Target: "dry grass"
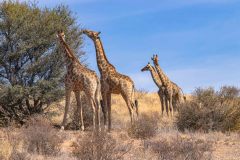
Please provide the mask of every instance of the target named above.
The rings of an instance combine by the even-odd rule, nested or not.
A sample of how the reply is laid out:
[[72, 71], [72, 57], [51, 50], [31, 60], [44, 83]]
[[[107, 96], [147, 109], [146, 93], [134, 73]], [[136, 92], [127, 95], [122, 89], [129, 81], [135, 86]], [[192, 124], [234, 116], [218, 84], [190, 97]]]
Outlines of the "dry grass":
[[96, 132], [85, 135], [84, 137], [76, 141], [73, 145], [73, 155], [79, 159], [86, 160], [84, 159], [95, 160], [101, 159], [106, 160], [110, 160], [123, 159], [123, 156], [127, 153], [128, 153], [130, 149], [130, 145], [125, 145], [117, 143], [115, 139], [109, 134], [107, 134], [108, 133], [103, 131], [99, 132]]
[[160, 160], [176, 160], [174, 159], [181, 160], [210, 160], [212, 151], [211, 150], [211, 142], [205, 141], [192, 136], [187, 137], [179, 134], [173, 135], [175, 134], [171, 135], [167, 136], [169, 137], [159, 137], [156, 139], [144, 141], [144, 148], [151, 151], [153, 153], [153, 157]]
[[60, 148], [61, 138], [58, 136], [56, 131], [49, 122], [48, 120], [40, 116], [39, 117], [35, 117], [31, 119], [28, 123], [26, 128], [22, 130], [21, 134], [23, 141], [23, 145], [27, 152], [32, 154], [51, 155], [56, 155], [60, 150]]
[[[110, 133], [100, 133], [98, 137], [93, 138], [93, 135], [91, 131], [82, 132], [73, 130], [61, 131], [53, 129], [54, 135], [60, 137], [62, 142], [59, 145], [58, 154], [52, 155], [42, 155], [37, 152], [33, 153], [27, 150], [24, 146], [23, 140], [19, 139], [14, 140], [18, 145], [14, 154], [11, 140], [8, 137], [10, 131], [14, 137], [21, 137], [24, 128], [18, 129], [15, 128], [9, 129], [4, 128], [0, 130], [0, 155], [1, 159], [6, 159], [14, 155], [21, 160], [21, 156], [32, 159], [39, 159], [64, 160], [68, 159], [72, 160], [79, 159], [96, 159], [95, 156], [108, 157], [104, 159], [148, 160], [167, 159], [181, 159], [182, 157], [194, 159], [196, 158], [203, 159], [226, 159], [237, 160], [240, 155], [240, 134], [236, 133], [223, 133], [210, 131], [209, 133], [193, 132], [179, 132], [175, 124], [176, 118], [171, 119], [165, 116], [160, 118], [160, 104], [157, 94], [149, 93], [139, 95], [139, 112], [151, 117], [151, 113], [157, 113], [154, 118], [150, 118], [151, 124], [158, 125], [155, 134], [146, 139], [136, 139], [129, 136], [127, 130], [130, 119], [127, 107], [122, 97], [114, 95], [112, 99], [113, 104], [112, 109], [113, 131]], [[64, 100], [63, 102], [56, 104], [51, 108], [49, 108], [47, 116], [51, 120], [52, 124], [60, 124], [62, 119], [64, 107]], [[143, 128], [148, 127], [143, 122], [144, 126]], [[191, 152], [188, 156], [187, 150]], [[106, 146], [101, 148], [96, 146]], [[72, 107], [74, 109], [74, 101]], [[142, 118], [143, 121], [146, 118]]]
[[134, 124], [133, 125], [129, 125], [128, 132], [129, 136], [135, 138], [144, 139], [153, 137], [157, 133], [159, 117], [157, 114], [158, 113], [153, 113], [149, 114], [141, 114]]

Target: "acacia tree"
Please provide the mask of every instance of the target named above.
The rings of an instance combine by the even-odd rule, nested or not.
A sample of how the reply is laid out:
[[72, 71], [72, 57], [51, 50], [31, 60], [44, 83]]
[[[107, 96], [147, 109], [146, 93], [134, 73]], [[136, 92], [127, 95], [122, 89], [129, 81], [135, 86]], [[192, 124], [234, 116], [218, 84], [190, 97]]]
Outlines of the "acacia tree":
[[50, 103], [59, 99], [63, 94], [62, 83], [64, 72], [64, 54], [59, 46], [56, 36], [56, 32], [62, 28], [68, 36], [67, 37], [67, 41], [78, 56], [84, 55], [80, 50], [82, 42], [79, 26], [76, 24], [76, 20], [69, 9], [65, 6], [61, 5], [54, 8], [40, 8], [35, 4], [29, 2], [7, 1], [0, 2], [0, 85], [0, 125], [8, 125], [9, 122], [14, 121], [20, 123], [24, 123], [24, 120], [31, 115], [37, 113], [41, 113]]

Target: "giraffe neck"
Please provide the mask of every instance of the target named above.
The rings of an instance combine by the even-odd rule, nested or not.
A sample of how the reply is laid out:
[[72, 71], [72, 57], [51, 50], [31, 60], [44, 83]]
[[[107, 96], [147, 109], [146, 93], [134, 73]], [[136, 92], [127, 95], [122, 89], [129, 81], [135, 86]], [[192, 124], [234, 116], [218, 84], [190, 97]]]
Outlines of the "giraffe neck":
[[158, 63], [154, 63], [157, 73], [161, 80], [163, 85], [166, 86], [168, 86], [170, 81], [169, 79], [165, 74], [161, 68]]
[[74, 63], [76, 63], [80, 65], [81, 67], [81, 64], [78, 59], [77, 59], [75, 55], [72, 51], [69, 46], [65, 41], [63, 38], [60, 38], [61, 45], [63, 46], [65, 53], [65, 60], [68, 71], [69, 69], [71, 70], [73, 66]]
[[162, 83], [161, 80], [157, 74], [154, 68], [152, 66], [150, 70], [149, 70], [151, 74], [153, 80], [158, 87], [158, 88], [162, 87]]
[[109, 62], [105, 54], [105, 52], [101, 41], [99, 37], [98, 39], [95, 40], [94, 43], [96, 51], [96, 55], [98, 67], [100, 72], [101, 73], [111, 70], [111, 71], [115, 71], [115, 67]]

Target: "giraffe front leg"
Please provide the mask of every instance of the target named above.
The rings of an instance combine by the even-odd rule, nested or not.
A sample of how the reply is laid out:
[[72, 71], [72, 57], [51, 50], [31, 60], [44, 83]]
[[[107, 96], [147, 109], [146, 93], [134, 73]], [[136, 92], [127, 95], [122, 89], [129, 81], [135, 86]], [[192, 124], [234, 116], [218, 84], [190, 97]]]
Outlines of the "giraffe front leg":
[[[81, 124], [81, 130], [84, 131], [85, 127], [84, 128], [83, 114], [82, 107], [81, 98], [80, 91], [79, 91], [75, 92], [75, 93], [77, 104], [78, 109], [77, 110], [77, 116], [79, 113], [79, 116]], [[78, 122], [79, 124], [79, 121]]]
[[161, 111], [161, 116], [163, 116], [164, 108], [164, 98], [162, 93], [159, 89], [158, 94], [160, 101], [161, 109], [160, 107]]
[[171, 116], [173, 117], [174, 116], [173, 109], [173, 99], [172, 94], [170, 94], [169, 107], [170, 105], [169, 109], [170, 107]]
[[165, 101], [166, 113], [168, 117], [169, 115], [169, 108], [170, 104], [169, 106], [169, 100], [168, 96], [165, 96]]
[[107, 129], [107, 96], [106, 92], [103, 91], [103, 89], [101, 89], [102, 99], [100, 102], [101, 107], [104, 119], [104, 128]]
[[71, 91], [72, 90], [66, 87], [65, 92], [65, 109], [63, 119], [61, 126], [61, 129], [64, 130], [65, 128], [66, 123], [67, 115], [69, 109], [70, 103]]
[[111, 129], [111, 93], [108, 93], [107, 96], [107, 102], [108, 116], [108, 130], [110, 133]]

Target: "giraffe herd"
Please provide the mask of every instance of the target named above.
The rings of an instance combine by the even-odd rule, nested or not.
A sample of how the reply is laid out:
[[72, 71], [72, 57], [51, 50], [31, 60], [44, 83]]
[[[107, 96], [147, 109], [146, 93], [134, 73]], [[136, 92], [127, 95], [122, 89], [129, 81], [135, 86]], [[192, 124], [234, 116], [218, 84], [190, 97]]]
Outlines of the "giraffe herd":
[[173, 116], [173, 112], [175, 109], [176, 111], [182, 101], [186, 99], [181, 88], [178, 85], [171, 81], [169, 79], [163, 72], [158, 63], [158, 57], [157, 55], [153, 55], [152, 59], [154, 63], [154, 67], [149, 63], [143, 68], [141, 70], [142, 72], [146, 71], [150, 71], [152, 78], [155, 83], [159, 89], [158, 94], [158, 95], [160, 99], [161, 107], [161, 112], [163, 116], [164, 111], [165, 109], [168, 116], [170, 111], [171, 112], [171, 116]]
[[[104, 50], [103, 45], [100, 38], [100, 32], [97, 32], [89, 30], [84, 30], [81, 32], [92, 40], [94, 44], [96, 52], [96, 58], [98, 67], [100, 74], [100, 80], [96, 73], [83, 65], [74, 54], [65, 40], [65, 36], [63, 31], [58, 31], [57, 35], [60, 43], [65, 53], [65, 59], [67, 71], [65, 78], [65, 110], [61, 128], [64, 129], [66, 124], [66, 120], [69, 108], [70, 102], [71, 92], [74, 91], [77, 103], [77, 111], [81, 124], [81, 130], [84, 130], [83, 114], [81, 100], [80, 92], [83, 91], [84, 92], [93, 111], [93, 125], [94, 129], [100, 129], [100, 107], [102, 107], [105, 129], [108, 124], [108, 130], [111, 131], [111, 94], [120, 94], [123, 98], [128, 108], [131, 122], [132, 125], [138, 116], [138, 102], [135, 98], [135, 88], [133, 80], [129, 77], [125, 75], [118, 73], [116, 69], [108, 60]], [[151, 58], [154, 64], [154, 68], [149, 62], [141, 71], [150, 71], [152, 76], [153, 80], [159, 89], [158, 94], [160, 99], [161, 105], [161, 111], [163, 115], [165, 109], [168, 116], [170, 111], [173, 117], [173, 111], [176, 110], [184, 98], [182, 90], [166, 76], [160, 67], [158, 63], [158, 57], [159, 56], [155, 55]], [[100, 102], [100, 96], [103, 99]]]

